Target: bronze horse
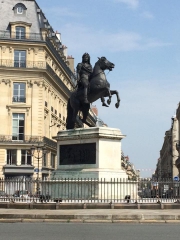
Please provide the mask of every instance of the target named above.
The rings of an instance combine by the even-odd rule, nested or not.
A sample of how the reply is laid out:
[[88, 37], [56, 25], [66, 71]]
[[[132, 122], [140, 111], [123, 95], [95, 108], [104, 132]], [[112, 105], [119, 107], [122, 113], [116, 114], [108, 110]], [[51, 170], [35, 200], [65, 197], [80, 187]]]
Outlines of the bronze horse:
[[[80, 87], [76, 90], [72, 92], [67, 105], [67, 114], [66, 125], [66, 129], [72, 129], [75, 127], [76, 117], [79, 111], [82, 111], [83, 115], [83, 119], [81, 119], [83, 123], [85, 123], [89, 125], [86, 120], [87, 118], [90, 107], [90, 103], [92, 103], [101, 98], [102, 104], [102, 105], [107, 107], [111, 103], [111, 99], [112, 95], [116, 94], [117, 100], [116, 105], [115, 103], [116, 108], [118, 108], [120, 104], [120, 98], [117, 90], [110, 90], [110, 85], [106, 78], [106, 76], [104, 72], [106, 70], [112, 71], [115, 65], [109, 61], [104, 57], [100, 57], [102, 58], [98, 58], [98, 60], [95, 64], [92, 75], [91, 74], [89, 85], [88, 93], [87, 97], [88, 97], [89, 104], [83, 102], [84, 95], [83, 93], [83, 89]], [[109, 97], [106, 105], [104, 97]]]

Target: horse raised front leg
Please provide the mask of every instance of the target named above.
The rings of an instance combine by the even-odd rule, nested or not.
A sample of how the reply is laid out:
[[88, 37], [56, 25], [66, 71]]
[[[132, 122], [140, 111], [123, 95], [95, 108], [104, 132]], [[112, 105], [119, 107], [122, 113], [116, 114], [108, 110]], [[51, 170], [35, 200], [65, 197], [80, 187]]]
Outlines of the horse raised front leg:
[[110, 90], [111, 89], [108, 89], [108, 93], [109, 99], [107, 101], [108, 105], [110, 105], [112, 96], [112, 94]]
[[103, 97], [101, 97], [102, 106], [109, 107], [105, 102], [105, 98]]
[[120, 99], [118, 91], [114, 90], [109, 91], [111, 92], [111, 96], [112, 95], [116, 94], [117, 100], [117, 104], [116, 102], [115, 106], [117, 109], [120, 105]]
[[110, 105], [112, 96], [109, 96], [109, 99], [107, 101], [108, 105]]

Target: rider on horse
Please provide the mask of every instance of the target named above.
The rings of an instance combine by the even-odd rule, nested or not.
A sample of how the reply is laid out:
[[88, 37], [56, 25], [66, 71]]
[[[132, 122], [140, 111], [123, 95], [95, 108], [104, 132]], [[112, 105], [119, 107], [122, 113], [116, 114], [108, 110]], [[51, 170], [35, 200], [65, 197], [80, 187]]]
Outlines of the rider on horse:
[[78, 63], [77, 68], [77, 75], [78, 89], [83, 88], [84, 90], [84, 100], [83, 102], [88, 104], [89, 102], [87, 98], [87, 94], [88, 90], [90, 76], [93, 70], [91, 65], [90, 62], [90, 55], [88, 53], [84, 53], [82, 57], [82, 63]]

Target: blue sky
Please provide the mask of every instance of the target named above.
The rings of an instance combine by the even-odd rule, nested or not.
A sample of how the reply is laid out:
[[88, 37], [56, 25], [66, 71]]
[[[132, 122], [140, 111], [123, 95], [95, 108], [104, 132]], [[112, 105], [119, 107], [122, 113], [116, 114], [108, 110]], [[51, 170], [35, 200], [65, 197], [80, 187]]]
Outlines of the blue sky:
[[104, 56], [115, 64], [113, 71], [107, 74], [107, 79], [110, 83], [112, 90], [118, 90], [121, 98], [121, 104], [119, 109], [116, 109], [114, 105], [115, 101], [112, 102], [109, 109], [102, 107], [100, 101], [94, 103], [98, 108], [99, 112], [99, 116], [109, 127], [120, 128], [123, 134], [128, 135], [122, 141], [122, 149], [125, 155], [128, 155], [131, 161], [137, 169], [148, 169], [140, 172], [143, 177], [150, 176], [155, 168], [163, 142], [165, 133], [171, 126], [171, 117], [176, 113], [176, 109], [180, 99], [179, 88], [180, 90], [180, 13], [179, 15], [180, 4], [180, 0], [91, 0], [87, 1], [81, 0], [76, 1], [72, 0], [37, 0], [37, 2], [52, 26], [54, 30], [60, 32], [62, 37], [62, 43], [68, 47], [68, 55], [72, 55], [75, 59], [75, 67], [81, 60], [84, 52], [88, 52], [91, 57], [91, 64], [94, 65], [98, 57]]

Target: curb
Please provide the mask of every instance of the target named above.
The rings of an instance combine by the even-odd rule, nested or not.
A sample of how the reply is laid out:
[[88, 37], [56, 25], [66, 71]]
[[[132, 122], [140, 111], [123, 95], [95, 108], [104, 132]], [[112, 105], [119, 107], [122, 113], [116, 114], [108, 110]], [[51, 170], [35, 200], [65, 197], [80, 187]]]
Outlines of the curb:
[[141, 221], [135, 220], [99, 220], [87, 219], [83, 220], [77, 219], [79, 220], [71, 219], [67, 219], [69, 220], [63, 219], [21, 219], [17, 218], [15, 219], [0, 219], [0, 223], [113, 223], [111, 224], [116, 223], [122, 224], [126, 223], [139, 224], [153, 224], [158, 223], [175, 224], [180, 224], [180, 220], [139, 220]]
[[147, 215], [143, 214], [133, 215], [111, 215], [113, 214], [103, 215], [78, 214], [70, 215], [60, 215], [38, 214], [0, 214], [0, 223], [5, 222], [13, 223], [16, 222], [51, 222], [80, 223], [155, 223], [159, 222], [160, 223], [180, 223], [180, 215]]
[[18, 202], [20, 203], [14, 202], [0, 202], [0, 209], [33, 209], [54, 210], [58, 210], [63, 209], [61, 210], [80, 209], [108, 209], [127, 209], [132, 210], [130, 209], [155, 210], [163, 210], [180, 209], [180, 203], [156, 203], [158, 202], [150, 203], [100, 203], [37, 203], [33, 202], [29, 203]]

